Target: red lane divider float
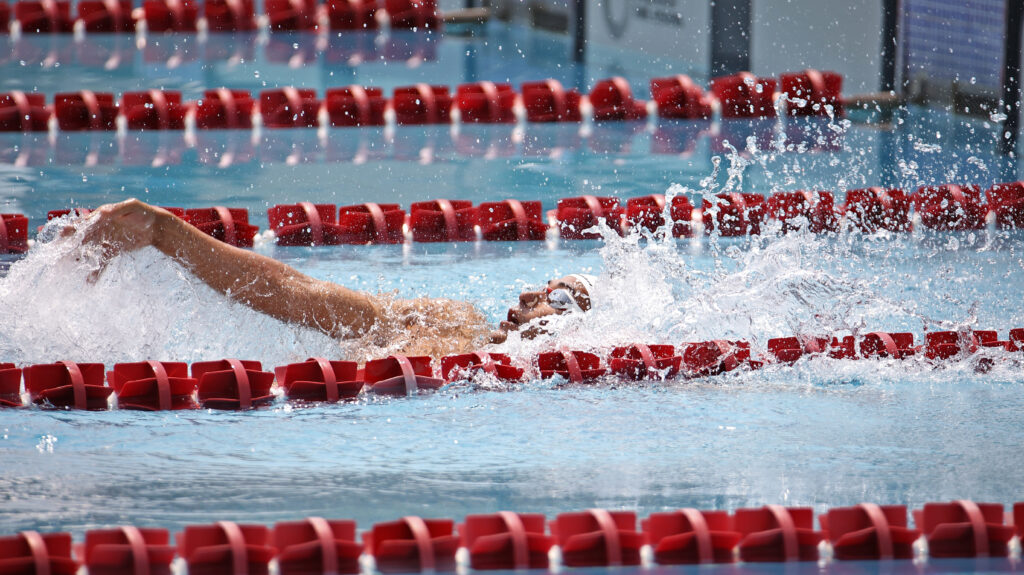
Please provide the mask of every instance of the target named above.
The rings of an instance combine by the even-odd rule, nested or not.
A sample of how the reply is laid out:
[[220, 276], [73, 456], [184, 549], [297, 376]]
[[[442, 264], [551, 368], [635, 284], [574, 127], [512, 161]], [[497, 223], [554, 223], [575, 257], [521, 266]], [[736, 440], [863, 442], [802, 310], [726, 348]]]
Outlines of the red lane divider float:
[[73, 21], [71, 17], [71, 9], [70, 2], [63, 0], [20, 0], [14, 4], [14, 20], [20, 22], [22, 33], [70, 33], [73, 29]]
[[345, 87], [328, 89], [326, 93], [325, 104], [331, 126], [338, 127], [361, 126], [385, 126], [385, 111], [387, 103], [380, 88], [352, 85]]
[[[775, 80], [745, 73], [714, 79], [711, 87], [725, 118], [774, 116]], [[806, 71], [782, 75], [783, 92], [790, 115], [824, 115], [829, 107], [841, 114], [841, 77], [832, 72]], [[484, 81], [459, 86], [454, 100], [465, 123], [508, 123], [516, 121], [513, 105], [518, 97], [511, 85]], [[419, 84], [396, 89], [390, 102], [399, 124], [442, 124], [451, 122], [453, 99], [448, 87]], [[695, 119], [712, 117], [712, 97], [684, 75], [651, 79], [649, 91], [661, 117]], [[522, 84], [522, 101], [528, 122], [581, 121], [580, 93], [564, 89], [556, 79]], [[316, 127], [320, 101], [313, 90], [290, 87], [265, 91], [262, 112], [266, 125], [276, 127]], [[620, 76], [597, 81], [588, 95], [595, 121], [639, 120], [647, 117], [647, 103], [634, 98], [629, 83]], [[328, 107], [361, 107], [358, 114], [341, 112], [332, 115], [332, 126], [382, 125], [387, 101], [377, 88], [358, 89], [350, 86], [340, 99], [332, 99]], [[111, 95], [82, 91], [73, 105], [97, 114], [57, 110], [61, 130], [113, 130], [109, 114], [118, 115]], [[82, 0], [79, 14], [87, 30], [110, 32], [133, 30], [135, 25], [129, 0]], [[195, 31], [198, 9], [192, 0], [146, 0], [143, 8], [148, 27], [154, 31]], [[319, 8], [309, 0], [269, 0], [266, 7], [272, 30], [315, 30], [319, 25]], [[255, 29], [253, 0], [208, 0], [203, 7], [211, 31], [241, 31]], [[367, 0], [332, 0], [326, 9], [334, 27], [342, 29], [373, 28], [376, 4]], [[60, 12], [70, 10], [68, 2], [47, 0], [42, 2], [22, 1], [15, 6], [31, 21], [28, 31], [67, 27]], [[400, 12], [410, 14], [416, 27], [430, 27], [429, 20], [437, 16], [434, 1], [390, 0]], [[211, 126], [207, 114], [197, 114], [197, 127], [249, 129], [251, 119]], [[226, 98], [208, 93], [203, 100]], [[399, 21], [406, 17], [392, 14]]]
[[412, 395], [421, 390], [434, 390], [443, 386], [446, 382], [442, 379], [433, 377], [433, 370], [431, 366], [431, 358], [427, 356], [419, 356], [409, 357], [402, 355], [394, 355], [384, 359], [367, 361], [364, 370], [364, 380], [367, 384], [367, 390], [373, 393], [391, 395]]
[[608, 370], [601, 365], [600, 357], [595, 354], [581, 351], [562, 350], [555, 352], [545, 352], [538, 355], [537, 364], [542, 378], [546, 379], [558, 376], [566, 379], [572, 383], [581, 383], [593, 380], [605, 374]]
[[221, 521], [211, 525], [190, 525], [177, 535], [178, 553], [187, 562], [189, 575], [267, 575], [269, 561], [275, 556], [275, 549], [270, 544], [270, 530], [264, 525], [241, 525], [228, 521]]
[[133, 15], [132, 0], [82, 0], [77, 3], [78, 17], [87, 33], [134, 33], [136, 26], [136, 21]]
[[321, 104], [316, 95], [316, 91], [311, 89], [289, 88], [262, 91], [260, 95], [260, 113], [265, 126], [275, 128], [314, 127], [319, 125], [318, 115]]
[[1024, 328], [1010, 329], [1009, 335], [1010, 351], [1020, 351], [1024, 350]]
[[44, 132], [48, 130], [51, 113], [50, 109], [46, 104], [45, 94], [28, 93], [16, 90], [0, 94], [0, 132]]
[[170, 566], [176, 555], [176, 547], [170, 544], [169, 532], [165, 529], [151, 528], [140, 528], [132, 526], [125, 526], [114, 529], [99, 529], [86, 531], [84, 545], [83, 562], [91, 575], [147, 575], [170, 574]]
[[445, 381], [453, 381], [470, 376], [475, 372], [480, 371], [491, 375], [503, 381], [520, 381], [524, 375], [524, 369], [512, 365], [510, 357], [504, 354], [482, 352], [478, 351], [474, 353], [451, 355], [441, 358], [441, 374]]
[[0, 363], [0, 407], [22, 407], [21, 392], [21, 386], [22, 370], [18, 368], [12, 363]]
[[792, 363], [798, 360], [804, 355], [805, 351], [804, 343], [798, 337], [785, 337], [781, 338], [773, 338], [768, 340], [767, 345], [768, 352], [774, 357], [776, 361], [783, 363]]
[[[453, 105], [459, 109], [463, 123], [512, 123], [517, 120], [514, 107], [519, 96], [510, 84], [484, 81], [458, 86], [454, 99], [447, 86], [420, 84], [396, 88], [389, 103], [379, 88], [352, 86], [327, 89], [324, 105], [333, 126], [365, 126], [385, 124], [385, 109], [390, 104], [399, 125], [450, 124]], [[249, 129], [252, 125], [253, 106], [248, 91], [220, 89], [207, 91], [199, 102], [182, 103], [177, 93], [154, 90], [122, 95], [123, 106], [117, 107], [113, 94], [84, 91], [55, 96], [54, 109], [60, 130], [113, 130], [118, 112], [126, 116], [130, 129], [182, 129], [185, 110], [195, 109], [197, 129]], [[317, 127], [321, 103], [314, 89], [287, 87], [262, 92], [259, 110], [265, 126], [278, 128]], [[580, 93], [564, 89], [556, 79], [522, 84], [522, 101], [528, 122], [581, 121]], [[711, 99], [685, 75], [651, 79], [651, 95], [663, 118], [710, 118]], [[640, 120], [647, 117], [647, 103], [634, 98], [629, 83], [623, 77], [614, 77], [596, 82], [588, 95], [595, 121]], [[22, 92], [10, 92], [14, 99], [0, 99], [0, 128], [7, 131], [47, 130], [45, 103], [35, 93], [26, 101]], [[154, 31], [194, 29], [197, 9], [191, 0], [146, 0], [144, 7], [147, 21]], [[272, 29], [312, 29], [319, 25], [318, 7], [310, 0], [269, 0], [266, 5]], [[254, 27], [252, 0], [210, 0], [203, 4], [211, 31], [235, 31]], [[82, 18], [97, 30], [114, 31], [136, 25], [131, 18], [130, 0], [82, 0], [80, 9], [89, 12]], [[771, 102], [775, 92], [759, 93], [756, 86], [774, 86], [774, 80], [756, 80], [754, 89], [741, 80], [736, 89], [752, 91], [758, 98], [740, 97], [723, 102], [723, 110], [741, 109], [733, 115], [764, 115], [751, 100]], [[431, 3], [420, 0], [391, 0], [416, 11], [431, 10]], [[372, 4], [352, 0], [344, 18], [354, 18], [350, 12], [372, 10]], [[815, 102], [836, 100], [830, 95], [811, 97]], [[60, 3], [47, 0], [39, 6], [58, 7]], [[804, 71], [814, 77], [832, 74]], [[340, 0], [330, 6], [350, 3]], [[719, 78], [716, 83], [732, 81]], [[22, 119], [32, 116], [31, 123]]]
[[627, 199], [625, 217], [626, 226], [630, 228], [638, 228], [652, 232], [666, 224], [663, 213], [665, 209], [665, 196], [661, 194], [652, 194], [647, 196]]
[[593, 109], [593, 120], [598, 121], [624, 121], [641, 120], [647, 117], [646, 102], [634, 99], [628, 81], [621, 77], [614, 77], [596, 83], [589, 94], [589, 99]]
[[74, 575], [79, 568], [79, 564], [72, 556], [72, 537], [70, 533], [53, 533], [41, 534], [35, 531], [23, 531], [17, 535], [0, 538], [0, 573], [6, 574], [63, 575]]
[[374, 524], [372, 530], [363, 534], [363, 539], [367, 553], [375, 558], [377, 569], [383, 573], [395, 573], [453, 571], [455, 567], [455, 555], [460, 543], [459, 537], [454, 534], [454, 522], [449, 519], [425, 519], [415, 516], [407, 516], [398, 521]]
[[995, 344], [994, 347], [1004, 347], [1004, 349], [1012, 349], [1012, 342], [997, 342], [995, 332], [981, 332], [977, 331], [969, 332], [941, 331], [926, 333], [925, 357], [930, 360], [946, 360], [965, 356], [977, 352], [982, 345], [979, 336]]
[[914, 510], [915, 524], [921, 528], [928, 542], [929, 555], [934, 558], [998, 557], [1006, 557], [1010, 553], [1008, 544], [1014, 533], [1014, 528], [1003, 524], [1003, 505], [996, 503], [977, 503], [970, 501], [961, 500], [949, 503], [928, 503], [920, 510]]
[[342, 400], [355, 398], [363, 388], [364, 383], [359, 377], [357, 363], [348, 361], [332, 361], [319, 357], [309, 359], [305, 362], [291, 364], [274, 370], [279, 384], [284, 386], [288, 399], [317, 402], [335, 402]]
[[828, 355], [833, 358], [838, 359], [856, 359], [855, 340], [854, 336], [845, 336], [841, 338], [833, 337], [828, 348]]
[[328, 0], [326, 4], [329, 24], [329, 29], [333, 31], [342, 30], [375, 30], [379, 27], [375, 16], [378, 8], [376, 0]]
[[549, 565], [549, 552], [554, 544], [554, 539], [545, 533], [545, 516], [541, 514], [521, 514], [507, 511], [486, 515], [468, 515], [458, 529], [462, 539], [462, 546], [468, 549], [471, 567], [476, 570], [547, 569]]
[[286, 246], [312, 246], [335, 245], [345, 243], [347, 229], [338, 224], [335, 204], [313, 204], [309, 202], [301, 202], [297, 204], [275, 205], [268, 210], [269, 227], [275, 232], [276, 244]]
[[994, 330], [976, 330], [972, 333], [978, 347], [989, 348], [996, 348], [1008, 351], [1018, 351], [1018, 349], [1012, 340], [999, 340], [998, 333]]
[[996, 184], [986, 192], [987, 205], [994, 215], [997, 228], [1005, 229], [1024, 228], [1024, 182], [1013, 182], [1015, 183]]
[[837, 359], [857, 359], [856, 344], [854, 336], [846, 336], [842, 338], [812, 337], [787, 337], [770, 339], [767, 344], [769, 354], [775, 361], [783, 363], [793, 363], [805, 355], [810, 356], [821, 354]]
[[769, 505], [759, 509], [737, 509], [733, 517], [733, 526], [743, 537], [738, 546], [740, 558], [746, 562], [771, 562], [818, 561], [818, 544], [823, 538], [822, 533], [813, 530], [814, 511], [809, 508], [798, 508]]
[[438, 199], [433, 201], [412, 203], [410, 207], [410, 228], [413, 241], [420, 242], [442, 242], [471, 241], [476, 239], [475, 226], [477, 222], [477, 209], [473, 207], [471, 201]]
[[[935, 186], [915, 194], [913, 202], [902, 191], [873, 188], [848, 191], [846, 205], [837, 208], [832, 192], [778, 192], [767, 197], [752, 193], [722, 193], [703, 201], [697, 212], [686, 196], [674, 196], [668, 211], [674, 237], [691, 236], [694, 215], [702, 220], [705, 233], [731, 237], [760, 234], [766, 218], [779, 221], [783, 233], [806, 226], [812, 233], [833, 233], [845, 226], [871, 233], [881, 230], [904, 232], [912, 230], [911, 205], [916, 202], [925, 226], [942, 230], [970, 230], [984, 227], [990, 209], [1001, 227], [1013, 226], [1024, 211], [1024, 203], [1017, 204], [1016, 193], [1024, 194], [1024, 183], [995, 184], [988, 192], [995, 204], [982, 204], [980, 189], [974, 185], [966, 194], [962, 186]], [[500, 202], [485, 202], [475, 207], [463, 200], [439, 200], [412, 203], [409, 222], [400, 205], [371, 203], [342, 207], [335, 220], [332, 204], [303, 203], [274, 206], [267, 213], [280, 245], [317, 245], [397, 243], [405, 242], [404, 224], [409, 223], [412, 242], [473, 241], [477, 226], [484, 241], [542, 240], [549, 230], [539, 201], [522, 202], [511, 199]], [[585, 231], [603, 221], [619, 234], [634, 226], [652, 232], [665, 224], [665, 197], [658, 194], [629, 199], [623, 208], [618, 197], [583, 196], [559, 199], [556, 208], [547, 214], [562, 239], [595, 239], [600, 234]], [[167, 208], [204, 232], [237, 247], [252, 247], [258, 228], [250, 224], [247, 209], [218, 207], [195, 209]], [[3, 215], [5, 227], [0, 228], [0, 253], [4, 253], [4, 231], [7, 235], [7, 251], [21, 252], [27, 245], [27, 229], [23, 236], [20, 215]], [[133, 107], [145, 110], [138, 126], [149, 125], [153, 130], [164, 123], [147, 103]], [[232, 114], [218, 104], [206, 106], [210, 125], [218, 125]], [[70, 213], [70, 209], [48, 211], [48, 220]], [[88, 209], [76, 208], [77, 216], [88, 215]], [[174, 130], [176, 120], [167, 125]]]
[[68, 209], [52, 210], [47, 212], [47, 221], [48, 221], [69, 215], [73, 215], [73, 217], [79, 218], [88, 216], [93, 210], [86, 208], [74, 208]]
[[[193, 390], [202, 407], [221, 409], [249, 409], [272, 401], [271, 386], [276, 381], [289, 399], [308, 402], [345, 400], [357, 397], [363, 387], [367, 392], [405, 396], [421, 390], [436, 390], [447, 383], [471, 378], [482, 372], [506, 382], [522, 381], [531, 362], [526, 358], [516, 361], [507, 355], [480, 351], [443, 357], [436, 376], [431, 358], [395, 356], [369, 361], [361, 370], [356, 363], [316, 358], [275, 368], [273, 373], [263, 372], [259, 362], [231, 360], [193, 363], [192, 377], [188, 379], [185, 363], [151, 361], [117, 365], [106, 375], [111, 387], [103, 386], [103, 365], [65, 362], [26, 367], [23, 374], [14, 364], [0, 364], [0, 406], [21, 407], [20, 387], [22, 375], [31, 401], [68, 409], [106, 409], [109, 393], [117, 392], [120, 408], [148, 410], [194, 408]], [[977, 330], [969, 332], [926, 332], [924, 345], [915, 345], [912, 333], [870, 332], [860, 336], [770, 338], [765, 355], [753, 356], [749, 342], [722, 340], [686, 343], [679, 346], [636, 344], [614, 348], [605, 356], [583, 351], [562, 350], [540, 353], [533, 362], [541, 379], [560, 377], [573, 384], [590, 383], [607, 374], [622, 379], [662, 379], [675, 376], [690, 378], [714, 376], [737, 370], [756, 370], [770, 364], [790, 364], [806, 356], [826, 356], [837, 359], [866, 360], [883, 358], [902, 359], [920, 356], [936, 369], [949, 362], [977, 359], [976, 371], [989, 371], [997, 361], [1020, 361], [1019, 353], [1024, 350], [1024, 328], [1015, 328], [1003, 340], [995, 330]]]
[[[89, 216], [94, 210], [90, 208], [67, 208], [48, 211], [46, 217], [47, 222], [70, 215], [73, 218], [83, 218]], [[185, 219], [185, 209], [174, 207], [161, 207], [161, 208], [167, 210], [177, 217]], [[43, 227], [40, 225], [37, 231]]]
[[[664, 213], [666, 201], [665, 196], [661, 194], [651, 194], [651, 195], [628, 199], [625, 211], [625, 219], [627, 227], [636, 227], [652, 232], [665, 225]], [[694, 207], [687, 196], [677, 195], [672, 200], [669, 209], [669, 216], [672, 222], [672, 236], [677, 237], [692, 237], [691, 219]]]
[[[176, 554], [185, 559], [192, 574], [265, 575], [275, 557], [282, 575], [359, 573], [361, 553], [373, 556], [381, 573], [447, 572], [456, 570], [456, 551], [464, 547], [473, 570], [549, 569], [549, 551], [557, 543], [564, 567], [639, 566], [641, 546], [651, 544], [654, 560], [659, 565], [732, 564], [738, 558], [746, 562], [818, 561], [818, 544], [824, 539], [832, 550], [833, 561], [915, 560], [915, 542], [924, 534], [931, 559], [1008, 557], [1011, 539], [1024, 521], [1024, 503], [1013, 504], [1014, 525], [1004, 524], [1003, 505], [962, 500], [949, 503], [928, 503], [913, 513], [916, 529], [909, 529], [906, 506], [864, 503], [851, 507], [833, 508], [818, 517], [823, 531], [814, 531], [812, 509], [772, 505], [729, 512], [688, 508], [652, 514], [641, 522], [643, 532], [636, 532], [636, 515], [633, 511], [596, 509], [558, 514], [545, 534], [545, 515], [508, 512], [467, 516], [455, 535], [452, 519], [425, 519], [414, 516], [376, 524], [356, 543], [356, 522], [349, 520], [328, 520], [317, 517], [277, 523], [272, 531], [263, 525], [239, 525], [232, 522], [186, 526], [172, 547], [166, 530], [130, 527], [86, 531], [84, 544], [76, 550], [92, 573], [135, 575], [166, 573]], [[26, 532], [0, 538], [0, 570], [1, 574], [43, 573], [71, 575], [78, 569], [71, 534]]]
[[583, 119], [580, 107], [582, 99], [580, 94], [576, 89], [566, 90], [558, 80], [550, 79], [542, 81], [525, 83], [521, 85], [522, 100], [526, 114], [527, 121], [544, 123], [557, 122], [579, 122]]
[[808, 69], [801, 72], [785, 73], [780, 76], [781, 90], [781, 97], [786, 105], [787, 113], [792, 116], [828, 116], [830, 111], [837, 116], [842, 114], [841, 94], [842, 82], [842, 76], [834, 72], [821, 71]]
[[1012, 510], [1012, 521], [1017, 533], [1018, 537], [1024, 537], [1024, 502], [1018, 502], [1013, 505]]
[[0, 214], [0, 254], [25, 253], [28, 249], [28, 220], [23, 214]]
[[113, 370], [107, 373], [108, 383], [117, 395], [119, 408], [149, 411], [166, 410], [193, 409], [198, 406], [193, 398], [199, 384], [196, 379], [188, 377], [188, 364], [183, 362], [166, 362], [148, 361], [144, 362], [115, 364]]
[[62, 361], [51, 364], [39, 364], [26, 367], [23, 371], [26, 391], [33, 403], [47, 405], [60, 408], [72, 408], [80, 410], [104, 410], [108, 408], [107, 400], [114, 390], [104, 385], [104, 366], [100, 363], [77, 363], [69, 361]]
[[455, 105], [459, 109], [462, 123], [514, 123], [516, 119], [513, 109], [517, 96], [510, 83], [478, 82], [458, 85], [455, 97]]
[[126, 121], [127, 128], [131, 130], [182, 130], [185, 126], [185, 116], [187, 109], [182, 103], [180, 92], [172, 91], [151, 90], [144, 92], [127, 92], [122, 95], [121, 104], [121, 109]]
[[540, 201], [530, 201], [522, 202], [518, 200], [510, 199], [499, 202], [483, 202], [477, 208], [477, 219], [483, 239], [489, 241], [536, 241], [545, 239], [547, 226], [542, 219], [542, 205]]
[[653, 513], [641, 523], [647, 542], [652, 546], [655, 560], [658, 564], [665, 565], [705, 564], [714, 563], [735, 563], [733, 550], [742, 539], [743, 535], [733, 529], [731, 516], [725, 511], [701, 511], [690, 507], [670, 512]]
[[253, 0], [204, 0], [204, 15], [207, 21], [208, 29], [212, 32], [236, 32], [253, 31], [258, 27], [255, 16], [255, 8]]
[[689, 343], [684, 345], [681, 366], [690, 377], [701, 377], [720, 374], [738, 369], [743, 366], [754, 367], [759, 367], [761, 362], [751, 362], [750, 343], [741, 341], [714, 340], [705, 342]]
[[270, 403], [273, 399], [270, 390], [274, 380], [274, 374], [262, 371], [262, 364], [257, 361], [230, 359], [217, 361], [192, 363], [192, 377], [198, 381], [197, 394], [200, 405], [204, 408], [224, 410], [246, 410]]
[[630, 511], [610, 511], [602, 509], [591, 509], [583, 512], [563, 513], [550, 523], [550, 530], [561, 549], [563, 564], [570, 567], [633, 566], [641, 564], [640, 549], [644, 543], [643, 534], [636, 531], [636, 514]]
[[980, 229], [985, 226], [986, 210], [982, 203], [981, 188], [975, 185], [967, 186], [948, 184], [940, 186], [926, 186], [919, 189], [913, 198], [916, 210], [921, 216], [922, 224], [929, 228], [941, 230], [965, 230]]
[[609, 369], [611, 373], [633, 379], [667, 378], [676, 375], [679, 371], [682, 360], [681, 356], [676, 354], [674, 346], [668, 345], [657, 345], [636, 344], [629, 346], [617, 347], [612, 350], [608, 360]]
[[592, 239], [600, 237], [597, 233], [585, 231], [590, 228], [599, 225], [603, 219], [612, 230], [621, 231], [622, 218], [625, 211], [620, 205], [620, 199], [613, 197], [597, 197], [589, 195], [579, 197], [560, 199], [557, 204], [555, 216], [562, 239]]
[[452, 97], [447, 86], [433, 86], [421, 83], [413, 86], [401, 87], [395, 89], [393, 94], [392, 105], [396, 118], [396, 122], [401, 125], [448, 124], [451, 120]]
[[185, 210], [184, 220], [209, 235], [230, 245], [238, 247], [253, 247], [255, 237], [259, 228], [249, 224], [248, 210], [243, 208], [229, 208], [220, 206], [210, 208], [192, 209]]
[[344, 231], [344, 243], [353, 244], [395, 244], [404, 242], [403, 227], [405, 220], [405, 213], [398, 204], [388, 204], [367, 203], [339, 208], [338, 224]]
[[252, 117], [255, 107], [255, 102], [249, 92], [244, 90], [230, 90], [224, 88], [213, 90], [204, 91], [204, 97], [195, 104], [196, 127], [200, 129], [252, 129]]
[[822, 191], [813, 192], [803, 191], [775, 193], [768, 197], [764, 208], [769, 218], [781, 221], [783, 234], [784, 233], [805, 227], [814, 233], [835, 232], [839, 230], [840, 215], [835, 206], [833, 193]]
[[165, 32], [196, 32], [199, 13], [199, 7], [197, 2], [190, 0], [144, 0], [143, 5], [143, 18], [146, 23], [148, 31], [156, 33]]
[[116, 120], [119, 110], [112, 93], [98, 93], [86, 90], [73, 93], [59, 93], [54, 96], [54, 113], [61, 131], [104, 130], [116, 130]]
[[903, 359], [915, 355], [919, 349], [914, 346], [913, 333], [872, 332], [865, 335], [860, 344], [861, 355], [865, 358], [884, 358]]
[[722, 193], [716, 195], [714, 202], [704, 199], [702, 205], [702, 215], [705, 233], [710, 234], [717, 230], [722, 237], [731, 237], [760, 234], [760, 227], [764, 217], [764, 197], [758, 194], [748, 193]]
[[896, 232], [908, 232], [912, 230], [910, 215], [912, 200], [901, 190], [889, 190], [879, 187], [872, 187], [867, 189], [851, 190], [846, 193], [845, 213], [847, 221], [860, 230], [869, 233], [885, 230]]
[[742, 72], [734, 75], [716, 78], [712, 80], [711, 89], [716, 99], [720, 102], [722, 118], [748, 118], [775, 117], [774, 96], [776, 89], [776, 80], [772, 78], [759, 78], [748, 72]]
[[395, 29], [434, 30], [441, 28], [441, 19], [436, 0], [385, 0], [385, 9], [390, 19], [391, 27]]
[[687, 75], [676, 75], [671, 77], [655, 78], [650, 81], [650, 91], [657, 108], [658, 115], [663, 118], [678, 119], [711, 119], [713, 99]]
[[272, 532], [272, 546], [278, 550], [277, 559], [281, 575], [346, 574], [356, 574], [360, 572], [359, 558], [363, 550], [363, 545], [356, 542], [356, 522], [351, 520], [328, 520], [318, 517], [311, 517], [303, 521], [285, 522], [277, 522]]
[[838, 560], [869, 560], [912, 559], [914, 555], [913, 543], [920, 537], [921, 531], [908, 529], [906, 505], [881, 505], [865, 503], [852, 507], [831, 509], [826, 513], [819, 516], [819, 522], [826, 537], [832, 545], [834, 558]]
[[316, 0], [265, 0], [264, 5], [264, 11], [268, 19], [270, 31], [314, 31], [318, 29], [318, 6]]

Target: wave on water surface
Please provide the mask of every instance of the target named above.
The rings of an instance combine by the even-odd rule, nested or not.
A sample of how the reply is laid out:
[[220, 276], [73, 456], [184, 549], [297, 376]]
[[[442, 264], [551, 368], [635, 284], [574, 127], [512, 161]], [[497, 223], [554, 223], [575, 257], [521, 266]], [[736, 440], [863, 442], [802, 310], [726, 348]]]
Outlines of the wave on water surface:
[[[613, 346], [639, 342], [677, 344], [714, 339], [747, 340], [756, 354], [765, 352], [768, 338], [795, 335], [860, 334], [878, 330], [915, 332], [919, 341], [924, 331], [1024, 328], [1024, 312], [1000, 295], [1001, 285], [1018, 285], [1024, 273], [1017, 240], [989, 232], [940, 236], [917, 232], [911, 235], [843, 233], [820, 236], [803, 230], [780, 235], [767, 224], [764, 234], [739, 241], [716, 238], [673, 239], [666, 229], [620, 236], [604, 228], [599, 276], [590, 313], [549, 318], [549, 334], [527, 341], [514, 334], [496, 349], [524, 359], [555, 347], [606, 351]], [[318, 356], [363, 360], [384, 355], [408, 342], [395, 341], [381, 348], [362, 342], [338, 342], [315, 331], [283, 323], [253, 311], [208, 288], [173, 261], [150, 248], [113, 257], [100, 275], [100, 255], [95, 247], [81, 245], [82, 230], [72, 237], [44, 241], [68, 223], [59, 221], [48, 224], [35, 248], [0, 280], [0, 359], [20, 363], [41, 363], [64, 359], [112, 363], [148, 359], [195, 361], [224, 357], [256, 358], [269, 367]], [[674, 185], [666, 196], [693, 192]], [[832, 374], [844, 372], [834, 365], [827, 368]]]

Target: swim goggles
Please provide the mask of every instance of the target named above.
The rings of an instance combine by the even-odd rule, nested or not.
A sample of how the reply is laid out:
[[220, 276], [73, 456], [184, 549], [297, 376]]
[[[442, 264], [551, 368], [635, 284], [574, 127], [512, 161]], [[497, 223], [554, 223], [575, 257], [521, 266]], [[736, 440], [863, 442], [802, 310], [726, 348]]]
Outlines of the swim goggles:
[[561, 311], [566, 311], [570, 310], [582, 312], [583, 310], [579, 305], [573, 293], [567, 288], [554, 288], [556, 289], [547, 288], [547, 302], [552, 308]]

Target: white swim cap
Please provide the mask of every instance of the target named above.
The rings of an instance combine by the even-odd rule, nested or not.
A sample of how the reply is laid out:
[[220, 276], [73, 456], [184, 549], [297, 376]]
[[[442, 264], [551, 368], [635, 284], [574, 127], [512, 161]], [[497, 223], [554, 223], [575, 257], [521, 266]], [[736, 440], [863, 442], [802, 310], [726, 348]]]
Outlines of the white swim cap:
[[593, 305], [594, 290], [597, 282], [597, 277], [589, 274], [570, 274], [568, 277], [574, 278], [578, 282], [579, 282], [584, 289], [591, 304], [590, 306], [592, 309]]

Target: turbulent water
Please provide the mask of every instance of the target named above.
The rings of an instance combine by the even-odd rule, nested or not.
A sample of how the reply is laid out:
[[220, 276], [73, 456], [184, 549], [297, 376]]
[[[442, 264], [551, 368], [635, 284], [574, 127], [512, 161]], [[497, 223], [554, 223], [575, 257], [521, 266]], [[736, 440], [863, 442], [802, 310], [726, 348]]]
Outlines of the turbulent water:
[[[262, 358], [271, 363], [304, 354], [336, 354], [337, 344], [311, 331], [289, 327], [221, 296], [151, 247], [110, 259], [100, 274], [101, 258], [94, 246], [81, 246], [82, 229], [75, 236], [38, 243], [25, 259], [13, 265], [0, 283], [0, 356], [19, 363], [48, 362], [59, 358], [110, 363], [148, 358], [187, 361], [229, 356]], [[49, 228], [62, 229], [68, 222], [52, 222]]]
[[[34, 407], [0, 412], [0, 534], [25, 529], [81, 531], [126, 523], [173, 528], [225, 519], [266, 524], [312, 515], [357, 519], [361, 528], [412, 513], [430, 517], [455, 517], [504, 509], [557, 513], [596, 506], [650, 512], [689, 506], [718, 510], [777, 503], [826, 508], [868, 501], [919, 506], [927, 501], [966, 498], [1010, 504], [1020, 498], [1024, 440], [1021, 356], [989, 350], [990, 370], [975, 357], [937, 367], [919, 359], [859, 361], [812, 357], [790, 364], [703, 378], [631, 383], [608, 379], [587, 386], [539, 378], [529, 360], [538, 352], [562, 346], [595, 351], [633, 342], [677, 344], [719, 338], [748, 340], [757, 354], [765, 353], [768, 338], [791, 335], [858, 334], [876, 330], [911, 331], [919, 343], [927, 330], [1007, 329], [1024, 326], [1019, 286], [1024, 285], [1024, 238], [1019, 231], [878, 233], [783, 234], [769, 223], [761, 236], [670, 238], [661, 232], [620, 236], [602, 229], [603, 240], [311, 248], [255, 248], [317, 278], [376, 293], [453, 298], [473, 303], [496, 324], [522, 289], [568, 273], [598, 274], [591, 312], [552, 319], [547, 336], [525, 341], [515, 335], [495, 350], [508, 352], [531, 371], [525, 383], [500, 384], [483, 376], [409, 399], [366, 396], [344, 404], [301, 406], [278, 398], [270, 407], [237, 414], [202, 410], [157, 413], [57, 411]], [[50, 241], [68, 222], [51, 223], [36, 246], [0, 279], [0, 360], [24, 364], [56, 361], [207, 360], [230, 356], [262, 360], [266, 369], [315, 355], [364, 360], [404, 344], [393, 340], [380, 347], [343, 342], [262, 316], [208, 288], [155, 250], [145, 249], [105, 263], [75, 236]], [[800, 150], [758, 152], [749, 146], [713, 162], [696, 183], [666, 189], [667, 196], [685, 192], [696, 203], [721, 191], [750, 190], [749, 172], [772, 166], [772, 190], [807, 182], [807, 161]], [[847, 155], [849, 166], [823, 156], [835, 178], [819, 185], [836, 190], [872, 183], [871, 170]], [[562, 169], [555, 163], [509, 170], [517, 180]], [[906, 162], [907, 187], [932, 178]], [[486, 188], [473, 200], [494, 199], [499, 191]], [[943, 182], [958, 179], [954, 161]]]
[[[855, 231], [818, 235], [802, 230], [781, 235], [777, 223], [767, 223], [763, 235], [737, 241], [713, 236], [679, 240], [669, 237], [670, 222], [654, 233], [634, 231], [622, 238], [603, 227], [598, 263], [587, 268], [599, 275], [592, 312], [547, 319], [550, 334], [526, 342], [515, 334], [498, 348], [527, 362], [536, 352], [558, 347], [598, 351], [633, 342], [672, 343], [724, 338], [749, 340], [756, 351], [764, 351], [768, 338], [791, 335], [858, 334], [879, 330], [923, 332], [934, 330], [999, 329], [1024, 326], [1024, 312], [1015, 299], [1000, 296], [1024, 278], [1020, 238], [1015, 233], [988, 231], [965, 233], [863, 234]], [[0, 358], [20, 363], [47, 362], [58, 358], [111, 363], [151, 358], [192, 361], [231, 356], [258, 358], [271, 366], [318, 355], [364, 360], [408, 345], [399, 338], [380, 347], [361, 342], [338, 342], [311, 330], [287, 325], [253, 311], [208, 288], [173, 261], [152, 249], [117, 256], [104, 263], [95, 247], [81, 244], [85, 223], [74, 236], [51, 238], [69, 222], [51, 222], [32, 251], [0, 280]], [[500, 319], [511, 302], [492, 297], [482, 306], [494, 320]], [[669, 198], [679, 193], [712, 195], [718, 189], [688, 190], [676, 186], [666, 191]], [[509, 266], [527, 271], [528, 260], [512, 259]], [[401, 295], [419, 295], [411, 285]], [[495, 284], [488, 295], [502, 295]]]

